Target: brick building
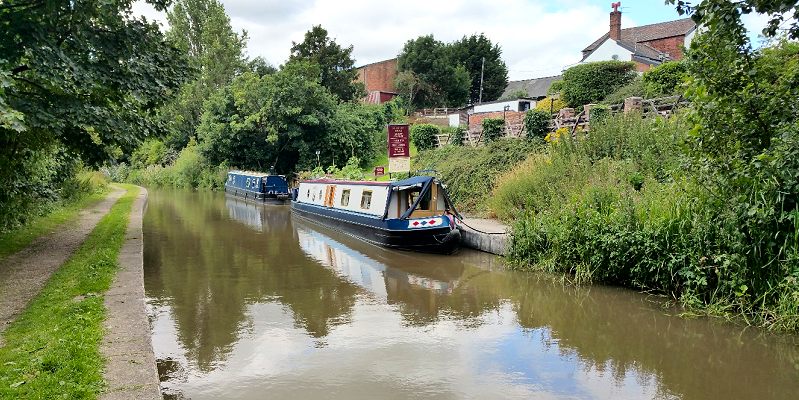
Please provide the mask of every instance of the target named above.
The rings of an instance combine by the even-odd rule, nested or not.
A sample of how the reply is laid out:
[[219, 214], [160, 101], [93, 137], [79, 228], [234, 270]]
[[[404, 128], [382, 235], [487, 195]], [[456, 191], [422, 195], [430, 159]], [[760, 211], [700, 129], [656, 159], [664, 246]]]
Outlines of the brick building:
[[654, 66], [670, 60], [679, 60], [683, 58], [683, 48], [688, 46], [696, 31], [696, 24], [689, 18], [624, 29], [621, 28], [621, 12], [617, 9], [620, 3], [614, 3], [614, 11], [610, 12], [609, 31], [601, 37], [582, 50], [583, 57], [580, 63], [610, 60], [627, 60], [635, 62], [638, 71], [643, 72]]
[[389, 100], [397, 95], [394, 81], [398, 73], [397, 66], [397, 58], [381, 61], [369, 64], [356, 68], [358, 73], [357, 80], [363, 83], [367, 92], [366, 102], [379, 104]]

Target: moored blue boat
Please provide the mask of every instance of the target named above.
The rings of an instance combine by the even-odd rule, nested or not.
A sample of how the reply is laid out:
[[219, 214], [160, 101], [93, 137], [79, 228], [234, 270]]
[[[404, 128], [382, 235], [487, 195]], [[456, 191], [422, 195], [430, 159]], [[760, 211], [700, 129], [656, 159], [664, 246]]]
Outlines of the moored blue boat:
[[290, 194], [287, 181], [284, 176], [268, 174], [260, 172], [244, 171], [233, 170], [228, 172], [228, 176], [225, 186], [225, 192], [231, 195], [259, 202], [279, 203], [283, 204], [290, 198]]
[[460, 245], [460, 232], [456, 226], [456, 211], [450, 200], [443, 184], [432, 176], [419, 176], [393, 182], [349, 181], [326, 179], [301, 181], [292, 202], [292, 211], [297, 215], [374, 244], [397, 249], [450, 254]]

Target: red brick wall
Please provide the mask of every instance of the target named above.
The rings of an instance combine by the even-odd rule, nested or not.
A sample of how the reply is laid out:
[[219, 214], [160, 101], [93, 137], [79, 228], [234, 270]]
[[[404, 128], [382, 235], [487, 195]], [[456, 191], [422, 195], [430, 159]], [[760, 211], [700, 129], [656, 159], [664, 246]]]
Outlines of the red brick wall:
[[371, 64], [358, 68], [358, 76], [357, 80], [364, 83], [367, 92], [375, 91], [392, 92], [397, 92], [394, 84], [394, 80], [397, 74], [397, 58]]
[[662, 52], [668, 53], [672, 60], [679, 60], [683, 58], [683, 54], [682, 47], [684, 46], [685, 36], [682, 35], [660, 39], [645, 42], [641, 42]]
[[[469, 116], [469, 125], [468, 129], [471, 131], [482, 131], [482, 120], [488, 118], [503, 119], [503, 111], [498, 111], [496, 112], [477, 113]], [[506, 122], [512, 124], [517, 124], [522, 123], [525, 113], [526, 112], [510, 111], [504, 112]]]
[[645, 64], [638, 61], [634, 61], [634, 62], [636, 66], [636, 70], [639, 72], [644, 72], [648, 71], [651, 67], [651, 65]]

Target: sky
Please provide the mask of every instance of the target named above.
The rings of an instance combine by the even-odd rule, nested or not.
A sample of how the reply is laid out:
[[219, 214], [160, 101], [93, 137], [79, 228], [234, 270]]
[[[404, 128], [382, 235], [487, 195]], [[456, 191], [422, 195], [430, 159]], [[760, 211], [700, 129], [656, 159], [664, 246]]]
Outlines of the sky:
[[[608, 31], [611, 0], [562, 0], [556, 1], [534, 0], [461, 0], [445, 1], [423, 0], [387, 1], [347, 0], [311, 0], [299, 1], [277, 0], [222, 0], [235, 31], [247, 30], [249, 38], [247, 53], [250, 57], [261, 56], [274, 66], [282, 65], [289, 55], [292, 42], [300, 42], [311, 26], [321, 24], [338, 44], [352, 47], [356, 66], [396, 57], [406, 41], [422, 35], [433, 34], [437, 40], [450, 42], [467, 35], [483, 33], [493, 42], [500, 45], [509, 73], [510, 81], [556, 75], [566, 66], [579, 62], [583, 48]], [[622, 28], [667, 21], [681, 18], [673, 6], [664, 4], [664, 0], [622, 0]], [[168, 28], [165, 16], [140, 0], [133, 7], [133, 13], [160, 22], [164, 30]], [[752, 16], [744, 19], [750, 31], [759, 32], [767, 19], [761, 16]]]

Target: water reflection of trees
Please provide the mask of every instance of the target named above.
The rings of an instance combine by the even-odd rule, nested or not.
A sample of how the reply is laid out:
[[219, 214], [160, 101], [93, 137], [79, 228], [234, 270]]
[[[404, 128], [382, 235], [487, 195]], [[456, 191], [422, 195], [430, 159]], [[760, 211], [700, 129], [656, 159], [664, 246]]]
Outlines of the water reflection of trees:
[[[460, 321], [464, 330], [482, 324], [485, 316], [509, 303], [522, 329], [547, 333], [540, 336], [530, 335], [530, 340], [542, 340], [564, 354], [578, 356], [583, 367], [622, 379], [632, 370], [640, 379], [654, 379], [661, 395], [689, 398], [784, 398], [799, 390], [799, 352], [796, 345], [756, 337], [750, 332], [737, 333], [727, 325], [667, 316], [658, 306], [626, 290], [601, 287], [567, 288], [545, 277], [496, 269], [497, 258], [469, 251], [451, 257], [389, 251], [297, 221], [293, 222], [320, 233], [321, 240], [335, 240], [369, 262], [380, 264], [387, 303], [394, 305], [409, 326], [432, 325], [443, 318]], [[172, 309], [181, 342], [202, 370], [223, 360], [248, 324], [245, 315], [247, 304], [274, 299], [290, 309], [296, 325], [318, 339], [327, 335], [334, 325], [348, 322], [358, 294], [365, 290], [316, 262], [301, 250], [288, 209], [273, 207], [262, 213], [237, 213], [260, 218], [261, 232], [249, 228], [259, 223], [232, 221], [222, 196], [153, 193], [145, 224], [147, 294], [164, 300]]]
[[256, 232], [230, 220], [222, 197], [180, 192], [156, 193], [150, 195], [145, 224], [145, 281], [148, 298], [162, 299], [171, 309], [180, 342], [186, 349], [188, 358], [195, 361], [201, 370], [211, 369], [217, 362], [222, 362], [247, 326], [246, 309], [249, 304], [268, 298], [276, 298], [291, 309], [296, 325], [315, 337], [328, 335], [330, 324], [343, 323], [351, 312], [357, 287], [320, 268], [306, 268], [307, 260], [298, 248], [291, 226], [287, 207], [277, 207], [261, 215], [263, 232]]

